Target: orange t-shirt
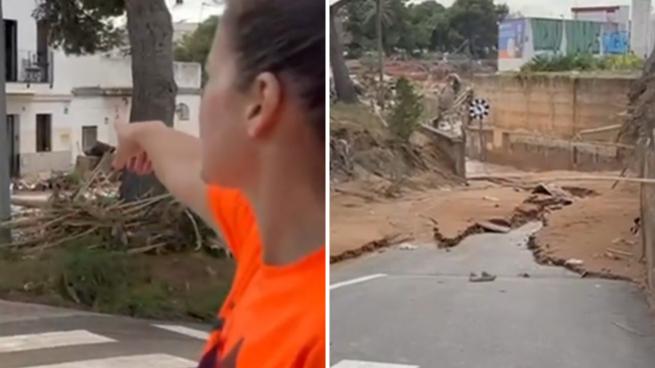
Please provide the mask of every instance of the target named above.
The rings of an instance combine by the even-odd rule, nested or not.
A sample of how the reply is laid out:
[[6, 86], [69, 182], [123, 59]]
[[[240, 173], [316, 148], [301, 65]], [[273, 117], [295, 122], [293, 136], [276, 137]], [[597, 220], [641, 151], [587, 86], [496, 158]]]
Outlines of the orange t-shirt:
[[218, 323], [208, 342], [199, 368], [320, 368], [325, 367], [325, 247], [292, 264], [284, 266], [270, 266], [263, 263], [261, 241], [253, 212], [247, 200], [239, 191], [210, 186], [208, 196], [210, 208], [237, 263], [236, 273], [231, 290], [218, 315]]

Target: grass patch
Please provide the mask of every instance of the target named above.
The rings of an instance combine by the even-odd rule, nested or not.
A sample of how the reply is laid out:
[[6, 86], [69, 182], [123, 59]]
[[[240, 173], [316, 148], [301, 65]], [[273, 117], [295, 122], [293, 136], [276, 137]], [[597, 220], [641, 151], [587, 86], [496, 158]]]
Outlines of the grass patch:
[[331, 105], [330, 112], [330, 128], [333, 130], [341, 128], [345, 128], [353, 130], [366, 130], [377, 133], [381, 135], [386, 135], [386, 129], [380, 118], [376, 114], [372, 112], [370, 108], [363, 104], [359, 103], [351, 104], [337, 103]]
[[0, 298], [78, 308], [104, 313], [127, 315], [135, 317], [163, 319], [199, 320], [208, 321], [212, 320], [229, 291], [234, 269], [233, 263], [230, 259], [214, 257], [206, 254], [189, 252], [155, 256], [145, 255], [131, 255], [121, 252], [72, 245], [48, 251], [34, 257], [26, 257], [7, 250], [0, 251]]

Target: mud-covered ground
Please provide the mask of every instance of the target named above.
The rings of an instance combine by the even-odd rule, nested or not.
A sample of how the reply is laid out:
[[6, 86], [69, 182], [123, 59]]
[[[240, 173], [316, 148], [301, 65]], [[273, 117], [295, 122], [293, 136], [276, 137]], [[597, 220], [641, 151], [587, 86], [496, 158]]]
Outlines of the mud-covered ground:
[[[639, 184], [622, 183], [612, 189], [612, 181], [578, 180], [561, 180], [581, 175], [573, 172], [520, 173], [515, 170], [508, 171], [507, 179], [488, 181], [481, 179], [487, 175], [496, 177], [502, 168], [494, 167], [487, 172], [476, 167], [472, 176], [479, 179], [469, 181], [469, 186], [449, 186], [444, 188], [407, 190], [398, 198], [392, 199], [371, 195], [364, 197], [358, 193], [370, 193], [371, 183], [352, 181], [341, 186], [344, 190], [333, 191], [331, 197], [331, 254], [333, 262], [381, 247], [411, 239], [413, 243], [439, 244], [435, 239], [435, 228], [442, 240], [459, 240], [465, 234], [476, 231], [476, 223], [496, 219], [520, 222], [523, 212], [535, 207], [529, 201], [533, 187], [540, 182], [551, 182], [560, 187], [583, 188], [570, 195], [571, 205], [553, 205], [529, 215], [544, 218], [545, 226], [535, 235], [533, 243], [540, 262], [559, 264], [569, 260], [574, 263], [579, 272], [598, 276], [628, 279], [641, 283], [646, 273], [641, 253], [640, 237], [633, 227], [635, 218], [639, 216]], [[602, 173], [604, 177], [618, 173]]]

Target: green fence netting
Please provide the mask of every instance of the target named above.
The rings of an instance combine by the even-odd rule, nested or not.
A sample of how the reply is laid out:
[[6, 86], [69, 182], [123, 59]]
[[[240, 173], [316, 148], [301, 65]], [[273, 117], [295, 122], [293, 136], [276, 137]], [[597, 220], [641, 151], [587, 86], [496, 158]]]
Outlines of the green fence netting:
[[562, 42], [563, 30], [563, 24], [561, 20], [537, 19], [531, 19], [530, 21], [531, 25], [533, 42], [535, 51], [551, 51], [555, 52], [559, 51]]
[[576, 21], [570, 21], [565, 21], [566, 47], [567, 54], [577, 54], [581, 53], [590, 54], [596, 54], [600, 53], [601, 24], [596, 22]]

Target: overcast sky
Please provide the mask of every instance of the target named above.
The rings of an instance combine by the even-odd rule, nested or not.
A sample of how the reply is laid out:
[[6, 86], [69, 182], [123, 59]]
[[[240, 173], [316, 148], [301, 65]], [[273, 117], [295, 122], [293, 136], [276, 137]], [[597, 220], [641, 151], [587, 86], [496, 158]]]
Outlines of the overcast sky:
[[[495, 0], [495, 3], [505, 3], [509, 5], [512, 12], [519, 11], [527, 16], [554, 17], [559, 17], [562, 15], [570, 19], [571, 15], [570, 7], [579, 6], [622, 5], [629, 5], [631, 0]], [[446, 6], [450, 6], [454, 0], [438, 0], [436, 1]]]

